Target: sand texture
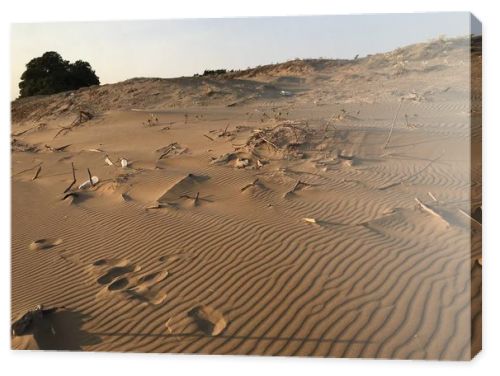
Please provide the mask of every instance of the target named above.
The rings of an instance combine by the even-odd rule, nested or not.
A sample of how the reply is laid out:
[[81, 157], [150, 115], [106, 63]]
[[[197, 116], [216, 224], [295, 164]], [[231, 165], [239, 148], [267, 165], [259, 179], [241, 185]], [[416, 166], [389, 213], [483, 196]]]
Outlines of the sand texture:
[[12, 321], [37, 305], [58, 309], [34, 317], [30, 330], [12, 338], [12, 348], [114, 351], [466, 360], [481, 349], [481, 53], [475, 50], [471, 61], [469, 40], [457, 39], [415, 45], [355, 60], [299, 60], [216, 76], [169, 79], [137, 79], [55, 95], [15, 100], [12, 105]]

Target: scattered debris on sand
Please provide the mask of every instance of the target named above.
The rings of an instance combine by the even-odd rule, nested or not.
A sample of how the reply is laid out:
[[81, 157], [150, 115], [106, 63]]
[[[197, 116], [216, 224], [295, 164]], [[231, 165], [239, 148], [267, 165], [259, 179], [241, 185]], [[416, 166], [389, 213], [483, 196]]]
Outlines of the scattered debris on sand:
[[14, 152], [28, 152], [35, 153], [39, 151], [39, 148], [36, 146], [20, 140], [15, 138], [13, 138], [11, 142], [11, 151]]
[[46, 238], [42, 239], [39, 239], [32, 242], [29, 247], [31, 251], [36, 251], [40, 250], [49, 249], [55, 246], [62, 244], [62, 239], [55, 239]]
[[12, 336], [20, 336], [32, 333], [34, 327], [47, 316], [51, 314], [61, 308], [57, 307], [48, 308], [44, 308], [43, 305], [37, 305], [34, 309], [30, 310], [23, 314], [11, 324], [11, 332]]

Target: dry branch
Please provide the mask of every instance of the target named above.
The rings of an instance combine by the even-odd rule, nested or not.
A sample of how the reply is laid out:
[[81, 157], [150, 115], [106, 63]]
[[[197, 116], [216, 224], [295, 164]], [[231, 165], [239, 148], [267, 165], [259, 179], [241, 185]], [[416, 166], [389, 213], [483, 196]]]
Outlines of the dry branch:
[[423, 203], [417, 198], [415, 198], [415, 200], [420, 207], [425, 211], [430, 214], [438, 218], [439, 219], [449, 227], [450, 226], [449, 222], [445, 219], [444, 219], [442, 215], [441, 215], [431, 208]]
[[33, 180], [37, 179], [42, 168], [42, 166], [40, 165], [37, 170], [35, 174], [32, 179]]
[[420, 170], [413, 174], [406, 177], [402, 179], [398, 182], [391, 183], [385, 186], [378, 188], [380, 190], [385, 190], [404, 183], [405, 182], [418, 175], [424, 171], [429, 167], [435, 162], [441, 158], [444, 153], [444, 152], [437, 157], [429, 161], [430, 162], [426, 165]]
[[[72, 167], [72, 172], [73, 180], [69, 186], [65, 189], [63, 193], [67, 193], [73, 186], [76, 182], [76, 178], [74, 165], [72, 161], [71, 165]], [[68, 196], [66, 196], [62, 199], [64, 199]]]
[[87, 170], [89, 178], [90, 183], [92, 187], [95, 185], [93, 181], [91, 172], [89, 168], [87, 168]]
[[464, 211], [460, 209], [458, 209], [458, 211], [472, 221], [480, 226], [482, 226], [482, 223], [477, 220], [470, 215], [468, 214]]
[[242, 192], [253, 186], [255, 186], [259, 183], [259, 179], [257, 177], [252, 183], [248, 184], [245, 186], [241, 188], [241, 190]]
[[42, 165], [43, 163], [44, 162], [40, 162], [40, 163], [32, 167], [18, 172], [12, 175], [15, 176], [22, 174], [22, 173], [30, 171]]
[[403, 100], [401, 97], [399, 105], [396, 112], [392, 122], [391, 128], [387, 139], [384, 145], [383, 149], [385, 149], [388, 145], [391, 139], [394, 127], [399, 113], [402, 106]]
[[54, 152], [58, 152], [62, 151], [68, 147], [72, 145], [71, 144], [67, 144], [59, 147], [52, 147], [49, 145], [46, 144], [44, 145], [49, 151]]
[[202, 135], [211, 141], [214, 141], [214, 139], [209, 136], [205, 134]]

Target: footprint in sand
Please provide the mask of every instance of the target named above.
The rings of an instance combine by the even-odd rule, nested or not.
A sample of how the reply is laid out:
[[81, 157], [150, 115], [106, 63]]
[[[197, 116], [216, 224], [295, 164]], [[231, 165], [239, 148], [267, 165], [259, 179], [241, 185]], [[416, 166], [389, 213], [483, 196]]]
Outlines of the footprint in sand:
[[97, 283], [101, 284], [102, 285], [106, 285], [112, 283], [116, 278], [128, 273], [135, 272], [140, 270], [140, 267], [135, 267], [131, 265], [126, 265], [128, 266], [115, 266], [111, 268], [98, 278], [97, 279]]
[[121, 278], [116, 279], [111, 283], [108, 286], [108, 290], [112, 291], [121, 290], [125, 288], [129, 284], [129, 280], [125, 277], [121, 277]]
[[215, 309], [207, 305], [202, 305], [194, 307], [186, 314], [193, 319], [198, 327], [198, 329], [208, 335], [217, 336], [226, 328], [227, 324], [227, 320], [222, 313]]
[[197, 305], [188, 311], [169, 318], [165, 324], [165, 325], [170, 334], [196, 333], [200, 331], [206, 335], [216, 336], [222, 333], [227, 326], [229, 321], [222, 312], [208, 305]]
[[168, 271], [162, 271], [158, 272], [155, 272], [143, 275], [132, 279], [128, 288], [122, 291], [128, 298], [136, 299], [143, 302], [155, 305], [161, 304], [167, 299], [167, 295], [164, 291], [156, 292], [154, 288], [156, 285], [166, 279], [168, 275]]
[[45, 238], [43, 239], [35, 240], [30, 244], [29, 248], [34, 251], [36, 250], [40, 250], [49, 249], [62, 243], [62, 239], [56, 238]]
[[169, 271], [162, 271], [146, 273], [140, 273], [142, 267], [131, 264], [128, 260], [112, 259], [107, 259], [103, 258], [95, 261], [90, 266], [92, 274], [97, 276], [95, 280], [97, 284], [106, 286], [96, 295], [99, 297], [107, 297], [111, 293], [126, 299], [135, 299], [141, 302], [156, 305], [162, 304], [166, 300], [167, 294], [162, 291], [155, 291], [155, 286], [167, 278]]

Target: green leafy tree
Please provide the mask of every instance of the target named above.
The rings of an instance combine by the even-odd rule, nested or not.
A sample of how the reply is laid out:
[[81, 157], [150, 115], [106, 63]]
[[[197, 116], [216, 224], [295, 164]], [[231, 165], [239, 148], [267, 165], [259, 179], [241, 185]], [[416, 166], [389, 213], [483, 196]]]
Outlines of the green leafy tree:
[[21, 76], [21, 82], [19, 83], [20, 93], [20, 97], [26, 97], [36, 95], [47, 95], [69, 90], [74, 90], [83, 87], [100, 84], [99, 79], [88, 62], [78, 60], [72, 64], [65, 60], [56, 52], [45, 52], [41, 57], [33, 58], [26, 66], [26, 70]]

